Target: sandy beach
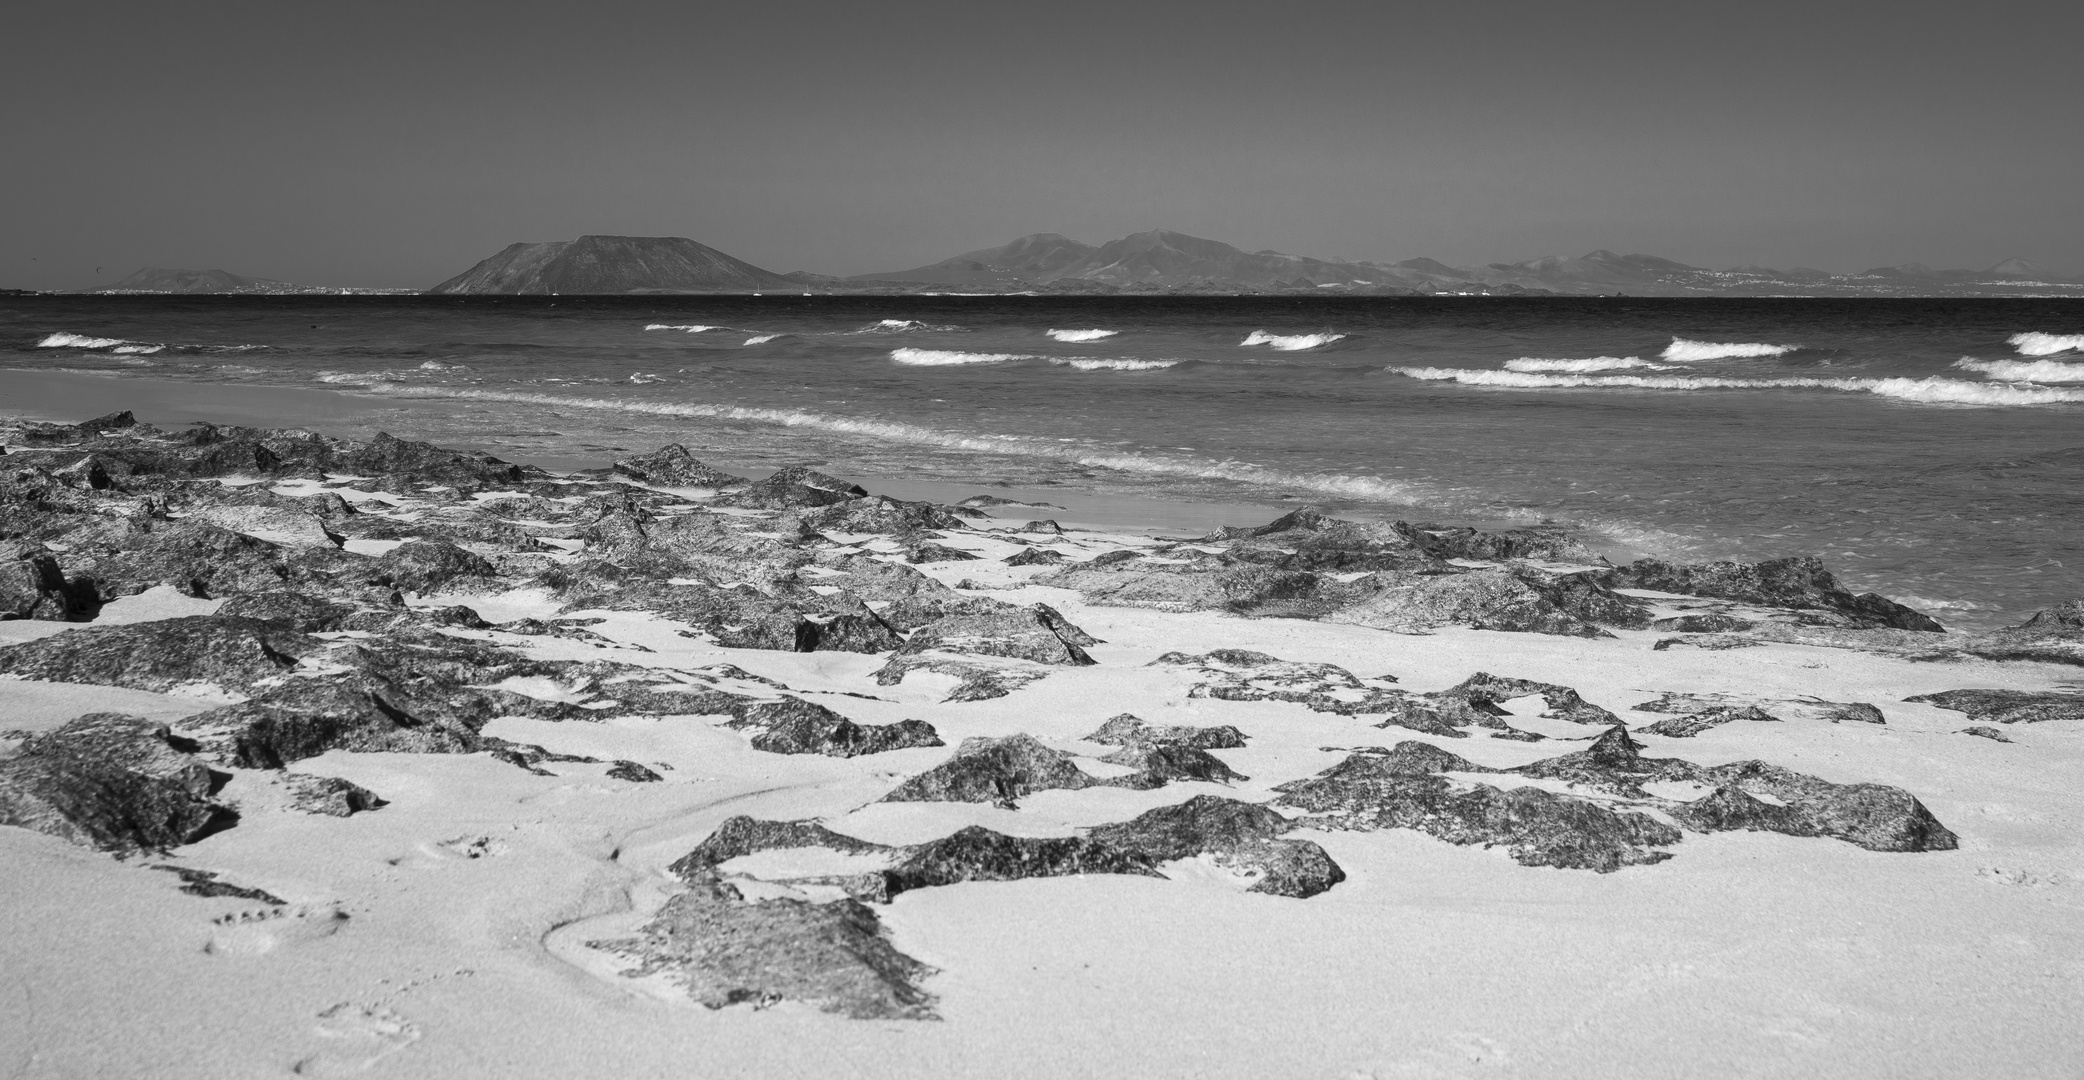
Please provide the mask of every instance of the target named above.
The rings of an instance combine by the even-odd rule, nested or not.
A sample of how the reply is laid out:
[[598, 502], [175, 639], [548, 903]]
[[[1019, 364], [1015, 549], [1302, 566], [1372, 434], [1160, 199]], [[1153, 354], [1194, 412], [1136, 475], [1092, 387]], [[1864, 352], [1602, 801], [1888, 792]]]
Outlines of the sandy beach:
[[[2084, 1066], [2084, 738], [2076, 719], [2010, 723], [1907, 699], [1976, 687], [2058, 695], [2079, 683], [2077, 665], [1904, 640], [1919, 633], [1833, 612], [1617, 584], [1600, 552], [1470, 557], [1481, 537], [1416, 536], [1410, 572], [1351, 561], [1310, 571], [1308, 603], [1269, 591], [1222, 609], [1147, 591], [1254, 564], [1248, 534], [1293, 507], [1194, 506], [850, 476], [870, 498], [807, 475], [703, 485], [600, 460], [520, 461], [546, 470], [511, 480], [479, 458], [399, 450], [389, 474], [272, 456], [279, 466], [180, 473], [120, 463], [201, 452], [170, 441], [191, 420], [416, 440], [411, 404], [330, 394], [1, 371], [12, 501], [132, 529], [25, 538], [69, 575], [99, 566], [92, 614], [0, 620], [1, 768], [84, 715], [116, 711], [163, 725], [223, 780], [206, 797], [237, 820], [162, 851], [1, 826], [0, 1073], [24, 1077], [442, 1076], [1287, 1077], [2068, 1077]], [[721, 963], [635, 949], [679, 896], [728, 888], [727, 910], [802, 913], [856, 903], [916, 974], [877, 986], [920, 996], [906, 1018], [881, 1018], [860, 997], [747, 986], [738, 1004], [697, 1000]], [[533, 672], [453, 683], [484, 714], [438, 752], [405, 752], [402, 733], [264, 762], [222, 718], [390, 648], [492, 650]], [[973, 825], [1014, 841], [1076, 837], [1205, 795], [1277, 810], [1289, 832], [1337, 866], [1300, 896], [1252, 890], [1278, 872], [1250, 844], [1142, 860], [1138, 871], [1015, 875], [997, 865], [895, 891], [921, 851]], [[1456, 795], [1538, 788], [1602, 821], [1635, 814], [1671, 839], [1615, 848], [1620, 865], [1591, 866], [1574, 840], [1525, 858], [1518, 818], [1475, 840], [1307, 809], [1296, 787], [1350, 762], [1396, 761], [1415, 742], [1459, 756], [1428, 775]], [[276, 675], [150, 681], [61, 654], [64, 641], [201, 619], [247, 634], [292, 634], [302, 652]], [[1642, 613], [1604, 622], [1558, 600], [1547, 633], [1412, 623], [1400, 597], [1480, 575], [1512, 575]], [[1753, 760], [1795, 773], [1828, 801], [1855, 784], [1898, 789], [1942, 828], [1890, 822], [1907, 840], [1854, 842], [1830, 808], [1799, 830], [1757, 806], [1808, 813], [1805, 802], [1711, 771]], [[1024, 735], [1081, 779], [1051, 787], [1022, 771], [977, 801], [885, 796], [991, 742]], [[936, 740], [872, 752], [761, 749], [760, 703], [795, 698], [875, 733], [923, 720]], [[1208, 750], [1232, 780], [1160, 774], [1145, 744], [1090, 739], [1122, 713], [1155, 727], [1235, 728], [1241, 743]], [[150, 536], [233, 533], [239, 567], [280, 573], [267, 587], [150, 570], [130, 551], [144, 519]], [[736, 817], [817, 824], [864, 847], [782, 843], [691, 869], [682, 860]], [[1643, 759], [1679, 759], [1722, 779], [1640, 781], [1605, 773], [1500, 772], [1632, 740]], [[347, 814], [309, 811], [298, 786], [310, 777], [342, 779], [383, 804]], [[731, 696], [733, 711], [639, 709], [623, 685]], [[1709, 829], [1684, 804], [1746, 789], [1754, 822]], [[290, 591], [344, 611], [306, 625], [252, 606]], [[745, 646], [781, 601], [796, 605], [795, 648]], [[410, 578], [404, 555], [437, 541], [473, 568]], [[255, 896], [186, 894], [164, 865], [206, 872]], [[693, 599], [639, 604], [640, 589], [742, 605], [704, 623]], [[128, 408], [148, 430], [55, 428]], [[1478, 672], [1526, 683], [1485, 697], [1458, 694]], [[805, 953], [786, 940], [755, 956], [786, 969]], [[1723, 629], [1649, 626], [1708, 613], [1728, 617]], [[961, 516], [949, 508], [977, 494], [1008, 501]], [[893, 612], [921, 596], [945, 606], [899, 620]], [[1094, 581], [1139, 565], [1133, 589]], [[901, 573], [905, 597], [870, 595]]]

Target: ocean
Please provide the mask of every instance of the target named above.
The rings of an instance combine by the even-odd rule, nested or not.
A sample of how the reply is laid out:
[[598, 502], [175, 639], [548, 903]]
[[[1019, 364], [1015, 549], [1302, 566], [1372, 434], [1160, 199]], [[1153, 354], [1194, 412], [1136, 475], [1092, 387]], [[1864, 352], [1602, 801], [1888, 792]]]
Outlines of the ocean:
[[2084, 592], [2084, 300], [901, 296], [581, 297], [0, 297], [0, 367], [75, 371], [107, 376], [326, 388], [372, 401], [420, 402], [404, 435], [541, 463], [577, 465], [679, 441], [722, 466], [753, 470], [804, 460], [869, 484], [922, 482], [1233, 507], [1244, 518], [1314, 503], [1349, 516], [1495, 525], [1553, 520], [1581, 527], [1614, 553], [1700, 560], [1818, 554], [1853, 588], [1878, 590], [1960, 628], [1988, 627]]

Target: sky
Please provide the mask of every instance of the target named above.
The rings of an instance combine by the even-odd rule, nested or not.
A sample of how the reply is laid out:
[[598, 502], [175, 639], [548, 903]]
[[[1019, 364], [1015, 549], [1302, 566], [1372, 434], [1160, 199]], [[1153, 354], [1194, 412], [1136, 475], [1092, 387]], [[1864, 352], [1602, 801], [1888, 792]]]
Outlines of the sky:
[[1460, 265], [1613, 249], [1713, 267], [1753, 264], [1848, 271], [1907, 262], [1978, 269], [2017, 256], [2062, 273], [2084, 273], [2084, 3], [1608, 3], [1164, 2], [750, 3], [168, 3], [20, 4], [0, 72], [0, 287], [90, 288], [147, 265], [225, 270], [319, 286], [427, 287], [512, 243], [599, 233], [688, 236], [772, 270], [849, 274], [910, 268], [1040, 231], [1096, 243], [1154, 227], [1319, 258], [1394, 260], [1425, 256]]

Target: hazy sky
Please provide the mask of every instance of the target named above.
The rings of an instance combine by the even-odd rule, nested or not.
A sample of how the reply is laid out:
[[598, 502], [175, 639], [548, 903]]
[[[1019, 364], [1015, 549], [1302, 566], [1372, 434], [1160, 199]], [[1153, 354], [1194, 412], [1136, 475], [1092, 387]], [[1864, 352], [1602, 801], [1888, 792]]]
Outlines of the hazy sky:
[[1746, 263], [1848, 270], [1910, 261], [1979, 268], [2016, 255], [2061, 271], [2084, 272], [2084, 4], [2075, 3], [1279, 3], [553, 3], [114, 3], [15, 6], [0, 72], [0, 287], [91, 288], [145, 265], [222, 269], [312, 284], [425, 287], [514, 242], [600, 233], [689, 236], [771, 269], [853, 273], [906, 268], [1043, 230], [1094, 242], [1157, 227], [1318, 257], [1395, 260], [1423, 255], [1461, 264], [1613, 248], [1717, 267]]

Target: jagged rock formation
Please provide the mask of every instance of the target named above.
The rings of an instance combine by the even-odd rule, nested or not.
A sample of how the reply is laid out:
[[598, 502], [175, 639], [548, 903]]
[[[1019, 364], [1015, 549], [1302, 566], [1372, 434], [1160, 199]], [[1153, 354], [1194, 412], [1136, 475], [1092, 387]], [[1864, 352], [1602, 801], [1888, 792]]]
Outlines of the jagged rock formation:
[[513, 244], [470, 269], [427, 290], [431, 294], [600, 294], [645, 292], [730, 293], [796, 289], [793, 281], [686, 238], [586, 235], [570, 241]]
[[2009, 724], [2084, 719], [2084, 693], [2057, 691], [2036, 692], [1999, 689], [1963, 689], [1909, 697], [1905, 701], [1929, 703], [1938, 707], [1964, 713], [1972, 720]]
[[163, 725], [119, 713], [93, 713], [79, 717], [50, 732], [25, 739], [13, 757], [0, 758], [0, 823], [52, 834], [77, 843], [119, 853], [162, 850], [186, 844], [233, 823], [235, 814], [212, 799], [220, 779]]

